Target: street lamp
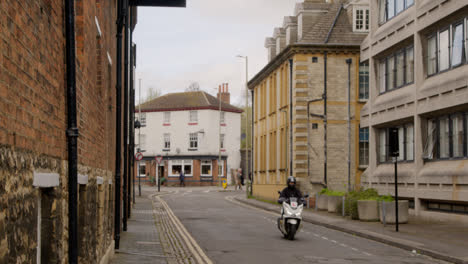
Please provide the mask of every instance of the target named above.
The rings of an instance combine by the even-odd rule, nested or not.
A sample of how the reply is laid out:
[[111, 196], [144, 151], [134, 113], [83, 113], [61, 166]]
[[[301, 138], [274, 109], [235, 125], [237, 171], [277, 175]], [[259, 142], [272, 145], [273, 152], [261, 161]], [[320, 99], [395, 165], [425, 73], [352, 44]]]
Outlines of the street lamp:
[[[221, 102], [222, 101], [221, 96], [221, 84], [218, 89], [218, 96], [219, 106], [219, 135], [218, 133], [219, 139], [219, 146], [218, 153], [219, 151], [218, 166], [218, 184], [220, 188], [221, 186], [221, 181], [219, 173], [219, 165], [220, 165], [222, 161], [221, 160], [221, 119], [222, 115]], [[222, 83], [223, 89], [225, 84], [223, 83], [223, 85]], [[216, 90], [217, 89], [215, 86], [214, 90]]]
[[[248, 138], [248, 130], [249, 132], [248, 125], [248, 75], [248, 56], [237, 55], [236, 57], [245, 59], [245, 71], [246, 69], [245, 76], [245, 112], [246, 110], [245, 117], [245, 130], [246, 136], [245, 143], [246, 141], [245, 148], [245, 154], [246, 176], [249, 177], [250, 170], [249, 165], [249, 160], [248, 156], [249, 152]], [[250, 179], [250, 184], [252, 184], [252, 182]], [[252, 186], [249, 187], [252, 188]]]

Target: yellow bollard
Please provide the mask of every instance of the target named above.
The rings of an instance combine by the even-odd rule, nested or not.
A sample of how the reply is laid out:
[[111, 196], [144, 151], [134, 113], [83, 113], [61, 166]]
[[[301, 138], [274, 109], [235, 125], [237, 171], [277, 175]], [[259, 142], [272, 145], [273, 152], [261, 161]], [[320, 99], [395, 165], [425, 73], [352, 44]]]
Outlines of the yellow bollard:
[[222, 184], [224, 190], [225, 189], [227, 188], [227, 181], [224, 177], [222, 180]]

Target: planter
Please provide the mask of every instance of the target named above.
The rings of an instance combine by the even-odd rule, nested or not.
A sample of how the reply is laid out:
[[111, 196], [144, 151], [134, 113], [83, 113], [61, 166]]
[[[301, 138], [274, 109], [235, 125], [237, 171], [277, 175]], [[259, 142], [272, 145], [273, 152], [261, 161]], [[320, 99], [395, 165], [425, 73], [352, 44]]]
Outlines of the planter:
[[364, 221], [379, 221], [379, 213], [378, 202], [375, 200], [358, 200], [357, 202], [358, 210], [359, 220]]
[[327, 208], [328, 212], [333, 213], [337, 213], [335, 212], [341, 211], [341, 206], [339, 209], [338, 206], [342, 203], [343, 199], [343, 196], [328, 196], [328, 203]]
[[328, 196], [323, 194], [319, 194], [316, 202], [317, 204], [317, 208], [320, 210], [328, 210]]
[[[380, 220], [383, 224], [384, 220], [384, 216], [385, 218], [385, 223], [388, 224], [395, 224], [396, 222], [395, 209], [395, 202], [383, 202], [381, 203], [380, 214]], [[398, 201], [398, 208], [399, 220], [398, 222], [402, 224], [408, 222], [409, 209], [409, 205], [407, 200], [401, 200], [403, 201]]]

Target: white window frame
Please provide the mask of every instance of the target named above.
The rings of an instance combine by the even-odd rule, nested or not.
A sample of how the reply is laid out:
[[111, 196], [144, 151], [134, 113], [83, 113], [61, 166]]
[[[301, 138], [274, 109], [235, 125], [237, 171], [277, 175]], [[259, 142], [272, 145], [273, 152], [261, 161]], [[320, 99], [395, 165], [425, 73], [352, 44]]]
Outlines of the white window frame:
[[[146, 162], [144, 161], [139, 161], [138, 164], [138, 173], [137, 177], [143, 178], [146, 177], [147, 172], [146, 167]], [[141, 167], [145, 167], [145, 174], [141, 174]]]
[[[201, 160], [200, 167], [200, 176], [203, 177], [213, 177], [213, 173], [212, 168], [213, 165], [211, 160]], [[207, 166], [209, 165], [210, 167], [210, 172], [212, 173], [208, 174], [203, 174], [203, 166]]]
[[[358, 32], [369, 32], [370, 25], [370, 21], [369, 7], [361, 6], [355, 6], [353, 9], [353, 31]], [[357, 28], [358, 26], [358, 12], [361, 11], [362, 11], [362, 27], [361, 29]]]
[[220, 149], [223, 150], [225, 149], [225, 134], [220, 134]]
[[170, 124], [171, 120], [170, 122], [171, 112], [164, 112], [163, 115], [164, 124]]
[[139, 146], [140, 151], [145, 150], [146, 150], [146, 134], [140, 134], [139, 137], [138, 148]]
[[[196, 132], [194, 133], [189, 133], [189, 150], [197, 150], [198, 148], [198, 133]], [[192, 145], [192, 143], [195, 143], [196, 145], [194, 148]]]
[[[220, 176], [224, 177], [224, 159], [223, 161], [222, 159], [220, 164], [218, 160], [218, 176]], [[221, 172], [220, 174], [220, 170], [221, 168]]]
[[221, 124], [225, 124], [225, 112], [221, 111], [220, 116], [220, 122]]
[[[193, 177], [193, 160], [170, 160], [169, 163], [169, 167], [168, 176], [171, 177], [178, 177], [180, 176], [179, 173], [175, 174], [173, 172], [173, 166], [181, 166], [181, 169], [184, 170], [184, 173], [185, 177]], [[185, 166], [190, 165], [191, 167], [190, 175], [185, 173]]]
[[140, 123], [141, 127], [146, 127], [146, 113], [143, 113], [139, 114]]
[[194, 110], [190, 110], [192, 111], [189, 111], [189, 122], [192, 123], [197, 123], [198, 121], [198, 111]]
[[164, 133], [163, 138], [164, 136], [164, 143], [163, 150], [170, 150], [171, 146], [171, 142], [170, 138], [171, 134], [169, 133]]

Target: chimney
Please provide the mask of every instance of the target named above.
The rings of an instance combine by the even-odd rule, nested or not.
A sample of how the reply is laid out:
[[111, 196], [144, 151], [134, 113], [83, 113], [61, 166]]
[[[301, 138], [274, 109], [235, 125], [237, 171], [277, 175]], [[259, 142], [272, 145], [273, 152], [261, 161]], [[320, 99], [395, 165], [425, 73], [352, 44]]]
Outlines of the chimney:
[[283, 51], [286, 46], [286, 32], [284, 28], [275, 28], [274, 31], [273, 38], [275, 39], [276, 49], [276, 55], [277, 55]]
[[296, 43], [297, 41], [298, 30], [297, 17], [293, 16], [286, 16], [285, 18], [284, 16], [283, 28], [285, 29], [286, 33], [286, 46], [288, 46]]
[[218, 100], [220, 99], [221, 101], [225, 103], [230, 104], [230, 94], [228, 88], [228, 83], [224, 83], [221, 85], [219, 85], [219, 91], [217, 95]]
[[276, 55], [276, 42], [274, 38], [266, 38], [265, 41], [265, 48], [267, 48], [268, 54], [268, 62], [270, 62]]

